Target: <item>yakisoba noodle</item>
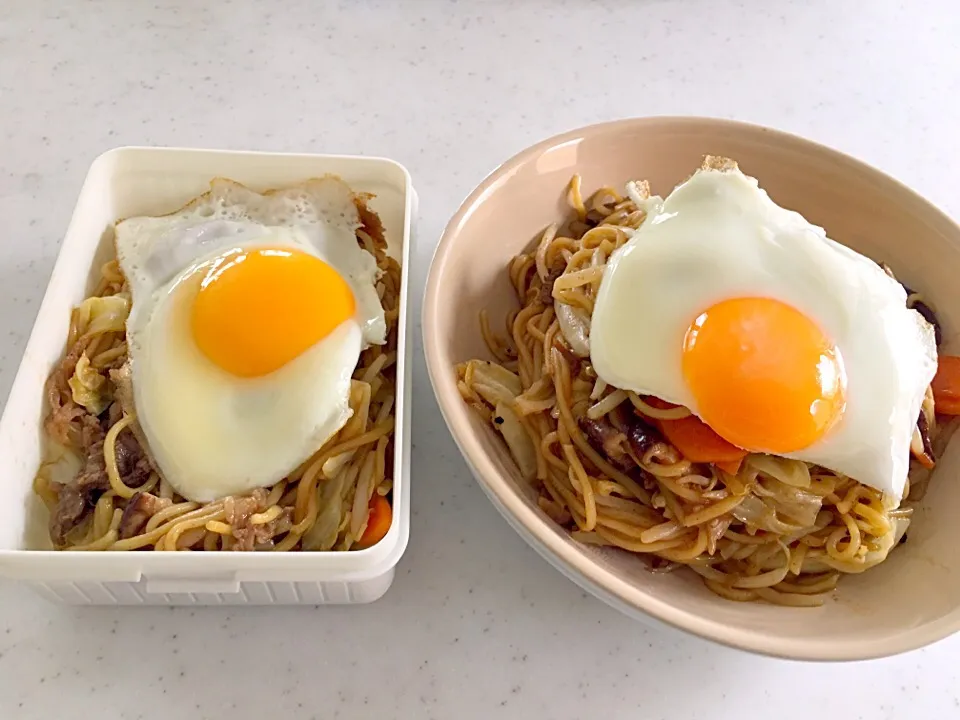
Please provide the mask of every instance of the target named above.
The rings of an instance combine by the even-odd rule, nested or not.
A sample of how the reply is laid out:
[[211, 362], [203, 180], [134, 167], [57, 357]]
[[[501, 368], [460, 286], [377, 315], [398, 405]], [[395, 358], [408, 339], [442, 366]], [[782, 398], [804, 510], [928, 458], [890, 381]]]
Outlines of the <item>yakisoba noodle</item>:
[[[650, 193], [644, 182], [629, 185], [629, 198], [606, 186], [584, 202], [578, 177], [573, 177], [569, 195], [574, 212], [563, 227], [548, 226], [531, 252], [520, 254], [509, 265], [509, 275], [522, 307], [507, 317], [505, 338], [495, 333], [485, 312], [480, 317], [481, 330], [495, 362], [475, 360], [457, 366], [458, 386], [464, 399], [501, 432], [522, 472], [539, 484], [539, 508], [585, 543], [616, 547], [651, 557], [656, 570], [687, 566], [700, 575], [710, 590], [728, 599], [798, 606], [820, 605], [843, 573], [858, 573], [880, 562], [903, 537], [912, 511], [908, 506], [890, 509], [879, 491], [822, 468], [773, 456], [750, 455], [734, 476], [710, 464], [693, 464], [657, 435], [640, 455], [629, 449], [635, 468], [617, 467], [599, 438], [589, 438], [583, 427], [600, 422], [612, 429], [611, 443], [623, 452], [628, 417], [638, 414], [654, 420], [678, 419], [691, 414], [685, 407], [672, 407], [607, 385], [591, 370], [587, 345], [589, 320], [607, 259], [645, 219], [642, 203]], [[929, 440], [936, 432], [932, 395], [928, 392], [922, 408]], [[793, 507], [793, 518], [779, 517], [777, 507]]]
[[[82, 520], [63, 534], [59, 547], [72, 550], [314, 550], [349, 550], [357, 545], [368, 524], [372, 495], [388, 496], [392, 489], [392, 455], [400, 285], [400, 265], [388, 255], [379, 220], [363, 206], [358, 206], [365, 226], [357, 231], [358, 242], [375, 256], [382, 275], [377, 285], [387, 324], [387, 343], [363, 350], [352, 380], [349, 401], [353, 414], [344, 427], [299, 468], [274, 486], [204, 504], [187, 501], [160, 477], [144, 453], [142, 471], [150, 474], [142, 485], [131, 487], [124, 482], [120, 468], [125, 433], [141, 438], [130, 391], [124, 327], [125, 311], [110, 319], [109, 314], [91, 317], [89, 301], [72, 312], [66, 357], [48, 380], [48, 396], [51, 408], [45, 427], [56, 449], [35, 478], [35, 490], [51, 512], [52, 525], [63, 510], [61, 493], [77, 491], [69, 485], [53, 480], [57, 464], [79, 456], [87, 469], [105, 471], [108, 486], [95, 488], [95, 504]], [[93, 298], [111, 298], [116, 308], [129, 308], [129, 290], [115, 260], [104, 265]], [[78, 381], [112, 399], [99, 418], [75, 402], [73, 392]]]

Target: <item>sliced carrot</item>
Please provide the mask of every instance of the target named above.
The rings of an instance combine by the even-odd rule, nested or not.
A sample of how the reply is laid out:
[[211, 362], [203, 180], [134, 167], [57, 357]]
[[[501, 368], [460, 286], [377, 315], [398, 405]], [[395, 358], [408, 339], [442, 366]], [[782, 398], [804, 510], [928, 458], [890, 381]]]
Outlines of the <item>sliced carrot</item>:
[[385, 537], [392, 523], [392, 509], [389, 500], [375, 492], [370, 503], [370, 511], [366, 528], [356, 546], [360, 549], [373, 546]]
[[960, 415], [960, 400], [943, 398], [937, 400], [935, 395], [935, 411], [937, 414], [954, 416], [956, 415]]
[[[692, 462], [707, 462], [715, 464], [726, 472], [736, 475], [744, 458], [748, 452], [726, 441], [696, 416], [691, 415], [685, 418], [673, 420], [658, 419], [653, 421], [658, 425], [666, 438], [684, 457]], [[679, 406], [652, 396], [644, 396], [643, 401], [656, 409], [671, 409]]]
[[932, 382], [936, 413], [950, 415], [960, 415], [960, 357], [954, 356], [940, 356], [938, 362], [938, 370]]
[[673, 404], [654, 396], [643, 396], [643, 401], [652, 407], [665, 410], [679, 407], [679, 405]]
[[739, 462], [746, 456], [747, 452], [723, 439], [717, 433], [695, 416], [692, 415], [678, 420], [660, 420], [659, 425], [665, 437], [684, 457], [692, 462], [729, 463], [736, 463], [739, 470]]
[[913, 457], [919, 462], [921, 466], [927, 469], [932, 469], [935, 467], [935, 463], [928, 457], [926, 453], [921, 453], [920, 455], [914, 454], [913, 453]]
[[736, 460], [721, 461], [713, 462], [716, 466], [725, 472], [731, 475], [735, 475], [738, 473], [743, 461], [742, 457]]

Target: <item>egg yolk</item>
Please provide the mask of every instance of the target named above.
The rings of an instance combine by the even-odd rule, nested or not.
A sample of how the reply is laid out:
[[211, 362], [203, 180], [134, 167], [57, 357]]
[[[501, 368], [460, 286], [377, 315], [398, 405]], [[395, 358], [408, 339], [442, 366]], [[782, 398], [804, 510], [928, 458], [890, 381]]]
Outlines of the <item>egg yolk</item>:
[[355, 298], [349, 286], [336, 270], [319, 258], [299, 251], [284, 249], [260, 248], [226, 256], [215, 262], [202, 281], [192, 307], [192, 331], [195, 342], [206, 357], [225, 371], [240, 377], [257, 377], [276, 371], [322, 339], [355, 314]]
[[709, 308], [695, 319], [687, 331], [683, 345], [682, 368], [686, 382], [696, 400], [701, 419], [726, 440], [744, 449], [777, 453], [795, 452], [809, 446], [824, 434], [842, 414], [844, 407], [845, 376], [839, 351], [814, 322], [793, 307], [773, 299], [749, 297], [723, 301]]

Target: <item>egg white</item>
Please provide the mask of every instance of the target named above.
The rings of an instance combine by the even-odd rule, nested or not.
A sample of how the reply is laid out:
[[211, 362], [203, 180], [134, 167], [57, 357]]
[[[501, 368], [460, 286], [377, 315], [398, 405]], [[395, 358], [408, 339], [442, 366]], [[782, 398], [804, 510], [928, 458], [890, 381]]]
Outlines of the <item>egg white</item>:
[[361, 225], [351, 189], [336, 177], [324, 177], [289, 189], [260, 194], [229, 180], [218, 179], [211, 183], [211, 191], [172, 214], [158, 217], [146, 216], [130, 218], [117, 224], [115, 238], [118, 261], [130, 286], [133, 302], [131, 318], [133, 326], [140, 326], [139, 316], [152, 314], [154, 307], [178, 279], [196, 265], [231, 249], [270, 246], [296, 249], [318, 257], [334, 268], [350, 285], [357, 303], [357, 317], [364, 330], [364, 346], [384, 343], [386, 330], [384, 314], [375, 286], [380, 273], [373, 255], [357, 245], [355, 231]]
[[[910, 442], [927, 386], [936, 372], [937, 362], [933, 330], [916, 311], [906, 309], [906, 292], [873, 261], [826, 237], [824, 230], [807, 222], [800, 214], [777, 206], [755, 181], [736, 169], [704, 169], [676, 188], [667, 198], [646, 203], [649, 216], [629, 241], [608, 260], [592, 316], [590, 338], [591, 361], [599, 377], [611, 385], [684, 405], [699, 415], [695, 399], [682, 374], [682, 345], [690, 322], [709, 307], [727, 298], [768, 297], [787, 303], [810, 317], [839, 348], [847, 377], [846, 408], [839, 421], [817, 442], [785, 456], [824, 466], [882, 491], [898, 502], [907, 477]], [[758, 453], [766, 448], [744, 448]]]
[[[355, 231], [360, 222], [348, 187], [332, 177], [283, 192], [261, 195], [228, 181], [216, 181], [211, 192], [172, 216], [131, 218], [116, 225], [117, 258], [130, 286], [133, 303], [126, 329], [137, 417], [161, 474], [182, 496], [200, 503], [272, 484], [300, 465], [349, 420], [350, 381], [363, 347], [385, 342], [386, 320], [375, 286], [379, 273], [374, 256], [357, 245]], [[213, 262], [227, 254], [259, 247], [285, 248], [310, 253], [337, 270], [355, 293], [356, 315], [285, 366], [263, 377], [240, 378], [223, 371], [200, 352], [191, 335], [190, 312], [202, 277]]]

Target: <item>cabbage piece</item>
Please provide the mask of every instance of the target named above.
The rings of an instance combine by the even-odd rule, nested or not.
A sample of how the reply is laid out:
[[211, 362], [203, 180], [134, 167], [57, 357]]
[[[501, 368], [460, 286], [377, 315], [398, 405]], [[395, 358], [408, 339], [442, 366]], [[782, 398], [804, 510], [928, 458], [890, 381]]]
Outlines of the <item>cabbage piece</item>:
[[56, 483], [62, 485], [70, 484], [77, 475], [83, 468], [85, 459], [65, 446], [51, 440], [44, 453], [44, 458], [37, 472], [37, 477], [41, 477], [49, 483]]
[[105, 378], [91, 366], [85, 351], [78, 360], [73, 374], [68, 381], [71, 391], [73, 401], [87, 409], [93, 415], [98, 415], [103, 412], [112, 400]]
[[747, 464], [759, 472], [769, 476], [787, 485], [805, 489], [810, 487], [811, 479], [808, 466], [805, 462], [767, 455], [755, 454], [748, 457]]
[[124, 332], [125, 324], [130, 311], [131, 302], [129, 297], [124, 294], [111, 295], [113, 296], [87, 298], [77, 309], [78, 317], [78, 329], [81, 336], [90, 337], [107, 332]]
[[583, 311], [561, 302], [554, 302], [555, 310], [562, 335], [573, 352], [580, 357], [589, 357], [590, 353], [589, 340], [589, 319], [584, 315]]
[[530, 480], [535, 476], [537, 468], [537, 451], [534, 445], [521, 422], [510, 406], [506, 402], [501, 402], [496, 405], [495, 412], [495, 426], [503, 436], [524, 478]]
[[745, 524], [767, 531], [783, 535], [787, 535], [803, 530], [805, 526], [789, 524], [778, 518], [776, 510], [755, 495], [747, 495], [740, 504], [731, 510], [731, 514]]
[[763, 501], [776, 512], [779, 517], [798, 524], [804, 527], [810, 527], [814, 525], [822, 506], [822, 497], [814, 493], [773, 480], [766, 483], [762, 486], [767, 492]]
[[758, 472], [758, 480], [752, 492], [761, 499], [767, 510], [762, 510], [752, 502], [744, 512], [748, 514], [756, 507], [756, 514], [766, 516], [773, 512], [776, 523], [795, 524], [802, 528], [809, 528], [814, 525], [822, 506], [822, 497], [808, 490], [811, 484], [811, 478], [807, 464], [801, 461], [765, 455], [752, 455], [747, 458], [746, 464], [749, 469]]
[[468, 363], [468, 373], [472, 373], [471, 386], [482, 398], [494, 407], [499, 403], [512, 403], [523, 390], [519, 376], [497, 364], [478, 360], [473, 360]]
[[315, 523], [304, 535], [302, 541], [302, 549], [310, 551], [324, 551], [332, 549], [337, 539], [341, 525], [343, 505], [342, 492], [343, 485], [347, 471], [343, 470], [331, 479], [321, 481], [318, 491], [319, 512]]

